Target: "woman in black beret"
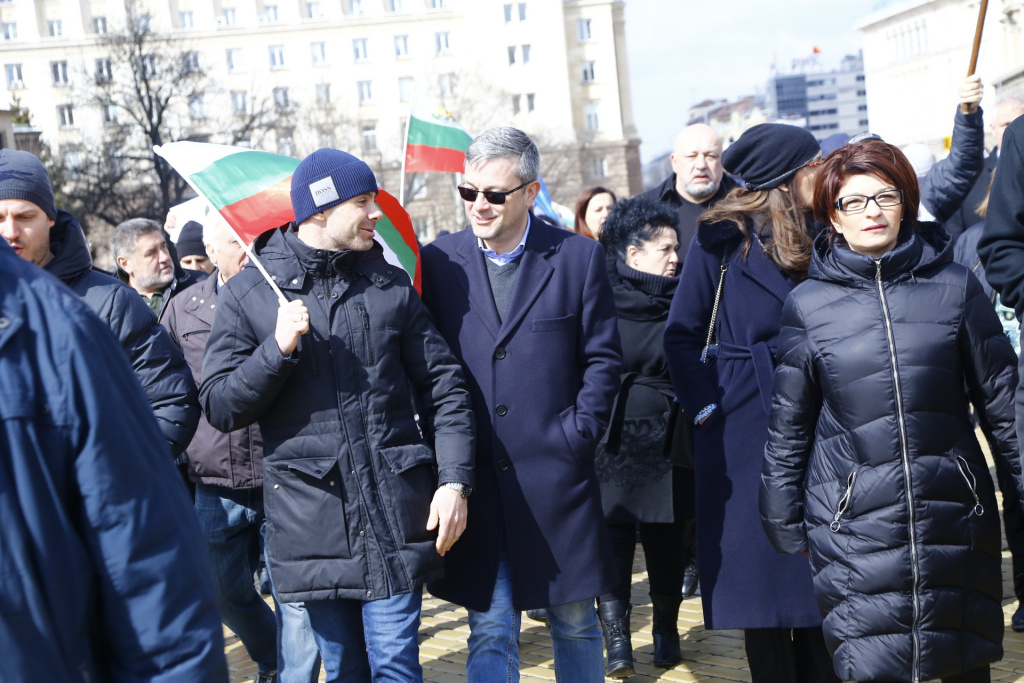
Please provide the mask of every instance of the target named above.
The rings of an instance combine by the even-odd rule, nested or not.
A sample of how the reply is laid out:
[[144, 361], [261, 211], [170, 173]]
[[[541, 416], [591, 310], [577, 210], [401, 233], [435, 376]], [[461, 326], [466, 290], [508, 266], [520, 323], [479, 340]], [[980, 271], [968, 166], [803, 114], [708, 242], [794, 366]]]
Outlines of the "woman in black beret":
[[807, 276], [816, 228], [811, 214], [814, 180], [822, 159], [818, 143], [808, 130], [784, 124], [762, 124], [749, 129], [721, 156], [724, 168], [744, 182], [703, 216], [682, 269], [678, 294], [673, 298], [664, 341], [673, 385], [686, 415], [694, 420], [697, 531], [701, 592], [707, 629], [743, 629], [752, 683], [837, 682], [822, 634], [822, 620], [815, 602], [807, 557], [782, 556], [775, 551], [762, 528], [758, 507], [761, 470], [767, 436], [773, 374], [783, 305], [790, 291]]

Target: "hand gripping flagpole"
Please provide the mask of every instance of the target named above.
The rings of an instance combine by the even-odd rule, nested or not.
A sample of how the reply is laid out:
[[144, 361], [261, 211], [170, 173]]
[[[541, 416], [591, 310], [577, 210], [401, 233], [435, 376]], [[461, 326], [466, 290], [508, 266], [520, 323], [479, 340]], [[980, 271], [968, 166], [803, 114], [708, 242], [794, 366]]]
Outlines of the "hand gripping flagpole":
[[[979, 11], [970, 61], [967, 77], [974, 75], [976, 69], [984, 25], [988, 2], [988, 0], [980, 0]], [[961, 111], [965, 113], [969, 113], [967, 104], [961, 104]]]

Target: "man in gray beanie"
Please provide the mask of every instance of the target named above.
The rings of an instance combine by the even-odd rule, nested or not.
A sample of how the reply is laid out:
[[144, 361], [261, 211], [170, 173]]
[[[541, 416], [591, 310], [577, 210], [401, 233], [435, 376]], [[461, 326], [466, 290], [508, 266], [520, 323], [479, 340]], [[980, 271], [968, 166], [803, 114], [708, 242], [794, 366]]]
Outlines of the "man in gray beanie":
[[463, 373], [402, 268], [388, 264], [373, 236], [382, 213], [375, 204], [377, 181], [367, 164], [345, 152], [322, 148], [305, 159], [293, 173], [291, 195], [296, 222], [258, 237], [252, 249], [288, 301], [282, 304], [262, 274], [250, 264], [222, 287], [204, 361], [201, 403], [212, 427], [227, 432], [258, 422], [264, 438], [264, 491], [267, 555], [275, 594], [284, 602], [304, 602], [328, 679], [422, 681], [417, 642], [422, 584], [442, 571], [442, 558], [466, 528], [466, 499], [474, 484], [474, 421]]
[[146, 305], [132, 289], [118, 280], [94, 268], [83, 230], [75, 216], [56, 208], [51, 184], [41, 160], [26, 152], [2, 148], [0, 152], [0, 234], [21, 258], [42, 267], [72, 289], [107, 324], [123, 346], [144, 389], [163, 433], [186, 480], [184, 452], [198, 425], [197, 389], [182, 355]]

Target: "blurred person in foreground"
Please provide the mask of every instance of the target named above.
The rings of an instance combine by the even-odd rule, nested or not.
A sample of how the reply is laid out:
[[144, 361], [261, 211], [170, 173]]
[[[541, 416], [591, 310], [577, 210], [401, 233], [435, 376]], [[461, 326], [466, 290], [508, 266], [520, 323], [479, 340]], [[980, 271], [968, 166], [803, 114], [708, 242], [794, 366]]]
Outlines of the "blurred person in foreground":
[[4, 657], [2, 679], [17, 681], [105, 681], [129, 683], [228, 683], [221, 624], [215, 605], [213, 583], [186, 492], [175, 475], [167, 445], [120, 345], [107, 328], [77, 295], [34, 266], [21, 260], [6, 243], [0, 245], [0, 482], [0, 650]]
[[814, 600], [810, 569], [805, 559], [779, 556], [764, 534], [756, 505], [768, 425], [772, 376], [784, 302], [792, 289], [806, 278], [816, 226], [811, 213], [814, 179], [821, 162], [820, 148], [812, 133], [795, 126], [774, 123], [753, 126], [727, 149], [722, 159], [725, 169], [743, 180], [747, 188], [734, 190], [704, 215], [683, 266], [678, 293], [672, 300], [664, 342], [673, 386], [687, 417], [694, 421], [697, 532], [703, 609], [707, 629], [744, 629], [745, 647], [753, 683], [836, 682], [822, 634], [820, 614]]
[[296, 223], [259, 235], [252, 249], [289, 301], [283, 303], [256, 267], [245, 268], [222, 287], [204, 361], [201, 400], [210, 425], [224, 432], [259, 423], [264, 442], [263, 485], [266, 520], [266, 551], [274, 592], [283, 602], [304, 602], [329, 681], [365, 680], [405, 682], [423, 680], [417, 640], [424, 581], [442, 574], [445, 556], [459, 539], [466, 525], [467, 501], [473, 486], [474, 417], [460, 366], [437, 330], [405, 271], [387, 262], [374, 228], [383, 215], [375, 202], [378, 184], [367, 163], [343, 151], [321, 148], [302, 160], [291, 177], [291, 198]]
[[919, 189], [913, 168], [900, 150], [879, 140], [837, 150], [824, 165], [813, 192], [815, 216], [830, 227], [816, 238], [809, 279], [794, 290], [785, 305], [774, 384], [770, 430], [763, 467], [759, 506], [765, 531], [780, 553], [810, 556], [818, 605], [825, 616], [824, 631], [837, 675], [844, 680], [983, 682], [990, 680], [989, 665], [1002, 657], [1003, 622], [1000, 530], [993, 483], [967, 408], [970, 398], [996, 458], [1004, 459], [1020, 488], [1020, 464], [1011, 398], [1017, 383], [1015, 355], [979, 282], [967, 268], [953, 262], [951, 238], [938, 224], [918, 222]]
[[653, 610], [654, 666], [671, 667], [682, 661], [677, 624], [685, 570], [691, 560], [686, 538], [693, 521], [693, 470], [685, 466], [679, 430], [691, 434], [675, 400], [662, 341], [670, 305], [679, 283], [676, 226], [679, 217], [674, 208], [643, 195], [618, 202], [610, 213], [600, 240], [614, 262], [610, 274], [623, 350], [622, 381], [607, 432], [598, 445], [595, 465], [601, 485], [603, 506], [619, 574], [617, 586], [597, 599], [607, 650], [606, 675], [619, 678], [634, 674], [630, 629], [632, 570], [638, 531], [643, 547]]
[[597, 186], [583, 191], [576, 202], [575, 213], [575, 221], [573, 231], [591, 239], [599, 239], [605, 221], [609, 212], [616, 201], [615, 195], [610, 190]]

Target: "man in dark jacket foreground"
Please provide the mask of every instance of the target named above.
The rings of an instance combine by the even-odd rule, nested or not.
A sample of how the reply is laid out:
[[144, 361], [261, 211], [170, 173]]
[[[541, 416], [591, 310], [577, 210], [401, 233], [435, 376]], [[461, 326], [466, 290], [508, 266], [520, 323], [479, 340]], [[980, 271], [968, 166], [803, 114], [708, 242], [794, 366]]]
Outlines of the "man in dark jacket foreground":
[[130, 683], [226, 683], [228, 679], [220, 621], [214, 603], [214, 587], [187, 496], [175, 476], [164, 441], [122, 351], [108, 329], [75, 294], [31, 264], [22, 262], [6, 243], [0, 244], [0, 505], [0, 577], [0, 652], [4, 652], [3, 681], [104, 681]]
[[94, 268], [83, 231], [75, 216], [56, 208], [51, 186], [45, 169], [39, 159], [26, 152], [4, 149], [0, 153], [0, 234], [20, 257], [45, 269], [78, 294], [109, 328], [121, 343], [142, 386], [172, 453], [184, 472], [184, 451], [195, 432], [199, 418], [196, 386], [181, 354], [146, 305], [130, 288], [116, 279]]
[[[417, 636], [423, 581], [440, 574], [444, 556], [466, 528], [466, 498], [473, 486], [474, 423], [463, 374], [403, 270], [386, 262], [373, 234], [381, 213], [374, 203], [377, 182], [367, 164], [344, 152], [322, 148], [303, 161], [293, 174], [291, 192], [296, 224], [258, 237], [253, 250], [290, 302], [280, 305], [273, 289], [256, 268], [248, 266], [222, 289], [203, 368], [202, 405], [212, 426], [226, 432], [259, 422], [264, 441], [264, 489], [267, 523], [267, 552], [274, 588], [284, 602], [304, 601], [329, 680], [337, 680], [343, 671], [354, 680], [420, 681]], [[413, 394], [422, 406], [418, 425]]]

